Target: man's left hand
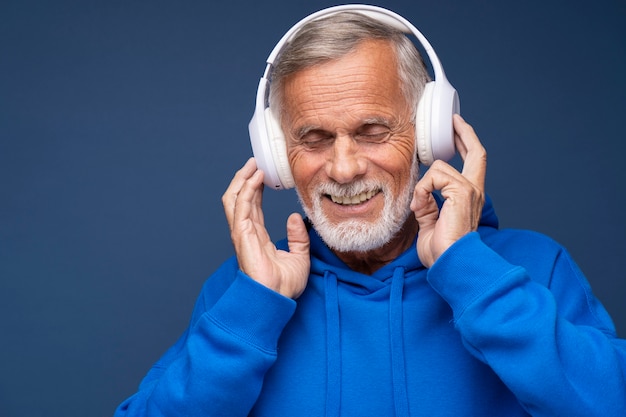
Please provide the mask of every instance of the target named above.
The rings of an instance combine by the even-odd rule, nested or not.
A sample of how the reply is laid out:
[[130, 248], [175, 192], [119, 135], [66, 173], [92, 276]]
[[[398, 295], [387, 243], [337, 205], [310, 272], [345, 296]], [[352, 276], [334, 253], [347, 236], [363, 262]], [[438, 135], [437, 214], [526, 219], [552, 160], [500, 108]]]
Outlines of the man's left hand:
[[[477, 230], [485, 198], [484, 185], [486, 170], [486, 151], [471, 126], [458, 115], [454, 115], [453, 121], [456, 147], [463, 161], [463, 168], [461, 173], [445, 161], [436, 160], [415, 187], [411, 208], [419, 225], [417, 247], [418, 255], [423, 265], [429, 268], [455, 242], [468, 233]], [[432, 194], [437, 189], [445, 201], [440, 211]]]

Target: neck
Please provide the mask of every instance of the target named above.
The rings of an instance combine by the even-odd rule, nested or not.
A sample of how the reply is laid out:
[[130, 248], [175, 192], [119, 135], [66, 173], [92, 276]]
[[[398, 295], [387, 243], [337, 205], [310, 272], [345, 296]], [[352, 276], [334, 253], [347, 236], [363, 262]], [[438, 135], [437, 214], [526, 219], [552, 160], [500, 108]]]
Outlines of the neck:
[[391, 240], [381, 247], [367, 252], [343, 252], [333, 251], [340, 259], [354, 271], [369, 275], [384, 266], [390, 263], [411, 246], [418, 231], [418, 225], [413, 215], [409, 215], [403, 226], [397, 234]]

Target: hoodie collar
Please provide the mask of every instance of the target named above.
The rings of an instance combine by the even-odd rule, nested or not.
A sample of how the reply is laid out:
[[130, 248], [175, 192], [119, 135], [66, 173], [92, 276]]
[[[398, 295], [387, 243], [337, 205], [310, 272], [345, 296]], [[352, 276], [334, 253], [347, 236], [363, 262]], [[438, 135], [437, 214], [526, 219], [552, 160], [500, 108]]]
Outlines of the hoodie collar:
[[402, 267], [406, 272], [423, 268], [416, 251], [415, 246], [416, 241], [398, 257], [388, 264], [382, 267], [370, 275], [363, 274], [352, 270], [328, 248], [316, 231], [312, 227], [309, 233], [311, 244], [311, 273], [314, 275], [324, 276], [327, 271], [334, 273], [339, 281], [348, 283], [374, 291], [384, 286], [389, 285], [390, 280], [393, 275], [396, 268]]
[[[415, 246], [417, 235], [412, 246], [393, 261], [376, 271], [370, 276], [353, 271], [328, 248], [309, 221], [305, 219], [308, 228], [311, 244], [311, 274], [324, 276], [326, 271], [331, 271], [337, 276], [340, 281], [345, 281], [355, 283], [362, 285], [368, 281], [377, 281], [384, 286], [384, 283], [392, 276], [395, 269], [400, 266], [404, 268], [406, 272], [423, 268], [416, 251]], [[493, 229], [497, 229], [500, 224], [494, 210], [490, 197], [486, 196], [479, 226], [483, 231], [486, 228]], [[288, 247], [286, 239], [276, 244], [280, 249], [287, 250]], [[440, 207], [442, 204], [442, 200], [438, 195], [434, 195]], [[369, 279], [364, 279], [364, 277], [369, 277]]]

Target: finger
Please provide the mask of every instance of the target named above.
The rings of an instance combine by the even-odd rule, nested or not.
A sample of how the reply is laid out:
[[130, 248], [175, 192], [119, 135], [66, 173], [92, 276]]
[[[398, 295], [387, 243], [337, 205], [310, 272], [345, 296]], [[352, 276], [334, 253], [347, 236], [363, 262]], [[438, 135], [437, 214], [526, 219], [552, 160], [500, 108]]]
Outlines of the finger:
[[413, 199], [410, 206], [411, 209], [414, 213], [416, 219], [421, 228], [425, 227], [428, 224], [434, 224], [439, 216], [439, 210], [434, 197], [431, 191], [431, 185], [424, 186], [424, 184], [420, 184], [418, 183], [414, 190]]
[[234, 215], [235, 204], [239, 193], [245, 182], [253, 175], [256, 170], [256, 164], [254, 158], [249, 158], [242, 168], [239, 169], [235, 174], [228, 187], [222, 196], [222, 202], [229, 225], [231, 226]]
[[[451, 166], [441, 161], [436, 161], [415, 186], [414, 197], [411, 208], [415, 213], [417, 218], [422, 217], [426, 220], [437, 220], [432, 215], [431, 210], [436, 210], [438, 214], [438, 208], [432, 196], [432, 191], [440, 191], [441, 195], [448, 207], [454, 206], [458, 209], [464, 210], [469, 209], [466, 213], [471, 215], [471, 219], [475, 217], [474, 212], [482, 210], [482, 205], [484, 201], [484, 191]], [[424, 207], [421, 211], [417, 208]]]
[[484, 185], [486, 172], [487, 158], [486, 150], [482, 145], [472, 126], [465, 122], [460, 115], [455, 114], [454, 118], [455, 140], [457, 148], [464, 162], [462, 172], [463, 176], [483, 191]]
[[448, 188], [451, 184], [462, 183], [469, 181], [452, 166], [445, 162], [440, 160], [436, 160], [417, 183], [416, 188], [420, 187], [424, 189], [424, 191], [430, 193]]
[[256, 223], [254, 223], [256, 227], [262, 229], [262, 232], [267, 233], [265, 229], [264, 216], [262, 205], [264, 186], [263, 180], [264, 178], [264, 172], [258, 170], [248, 182], [247, 185], [251, 186], [254, 191], [253, 196], [251, 200], [251, 204], [252, 214], [251, 219]]
[[250, 226], [256, 227], [258, 223], [261, 227], [264, 225], [262, 209], [261, 209], [263, 185], [263, 172], [258, 170], [253, 173], [251, 177], [245, 180], [235, 199], [233, 212], [234, 214], [233, 223], [235, 226], [240, 225], [244, 222], [251, 220]]

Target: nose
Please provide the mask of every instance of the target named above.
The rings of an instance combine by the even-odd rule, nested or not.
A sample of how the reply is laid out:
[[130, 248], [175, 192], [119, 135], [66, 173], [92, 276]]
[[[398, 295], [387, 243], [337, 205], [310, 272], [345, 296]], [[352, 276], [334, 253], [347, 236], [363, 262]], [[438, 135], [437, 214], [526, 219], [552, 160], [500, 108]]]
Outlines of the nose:
[[336, 137], [331, 148], [329, 157], [326, 164], [326, 172], [328, 177], [341, 184], [349, 183], [359, 176], [364, 174], [367, 166], [367, 163], [361, 154], [359, 145], [350, 135], [344, 134]]

